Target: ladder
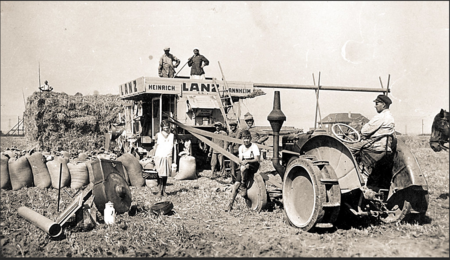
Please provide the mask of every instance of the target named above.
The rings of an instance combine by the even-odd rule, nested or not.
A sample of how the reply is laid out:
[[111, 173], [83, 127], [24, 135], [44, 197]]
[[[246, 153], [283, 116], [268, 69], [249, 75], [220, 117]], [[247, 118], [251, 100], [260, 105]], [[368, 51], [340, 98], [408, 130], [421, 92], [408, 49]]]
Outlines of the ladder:
[[239, 121], [239, 119], [236, 114], [234, 109], [233, 102], [230, 92], [221, 67], [219, 61], [218, 63], [221, 71], [222, 77], [224, 83], [221, 91], [218, 86], [217, 88], [216, 79], [217, 78], [213, 78], [213, 85], [216, 90], [216, 94], [218, 99], [220, 100], [219, 105], [220, 103], [220, 109], [226, 123], [227, 129], [229, 129], [229, 120], [230, 118], [228, 116], [230, 113], [232, 117]]
[[[227, 104], [227, 99], [231, 99], [231, 96], [226, 96], [224, 90], [221, 91], [217, 86], [216, 82], [216, 78], [213, 78], [213, 86], [215, 89], [216, 96], [219, 101], [220, 110], [226, 124], [227, 129], [229, 129], [229, 123], [227, 113], [229, 108], [233, 106], [232, 103], [232, 99], [231, 101], [231, 105]], [[220, 94], [221, 92], [225, 94]]]

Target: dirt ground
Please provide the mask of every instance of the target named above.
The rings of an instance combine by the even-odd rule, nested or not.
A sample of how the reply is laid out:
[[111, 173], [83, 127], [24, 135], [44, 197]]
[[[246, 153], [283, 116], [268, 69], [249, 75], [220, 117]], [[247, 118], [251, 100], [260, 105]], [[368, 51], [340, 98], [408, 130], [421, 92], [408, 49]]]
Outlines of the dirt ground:
[[[57, 189], [23, 188], [17, 191], [1, 190], [0, 238], [1, 256], [6, 258], [15, 257], [443, 257], [449, 258], [449, 231], [448, 154], [437, 154], [421, 148], [414, 150], [430, 186], [430, 202], [424, 223], [408, 222], [392, 224], [383, 224], [371, 219], [359, 219], [342, 213], [334, 228], [311, 233], [303, 231], [289, 225], [284, 218], [282, 201], [274, 200], [268, 203], [268, 208], [258, 213], [248, 208], [243, 198], [238, 195], [232, 212], [224, 212], [231, 192], [230, 178], [211, 178], [210, 170], [204, 170], [198, 173], [198, 180], [178, 180], [170, 176], [167, 189], [168, 197], [163, 199], [156, 196], [156, 187], [147, 186], [139, 187], [129, 186], [133, 197], [131, 209], [128, 213], [117, 215], [115, 225], [106, 225], [101, 214], [97, 213], [98, 223], [93, 229], [84, 229], [77, 225], [65, 225], [63, 237], [57, 239], [51, 238], [45, 232], [18, 215], [17, 210], [20, 206], [25, 206], [52, 220], [56, 219], [60, 213], [56, 211]], [[161, 200], [169, 200], [174, 206], [170, 214], [157, 216], [150, 211], [150, 207]], [[77, 191], [64, 187], [61, 193], [61, 212], [73, 199], [70, 195]], [[262, 168], [270, 175], [270, 161], [263, 161]]]

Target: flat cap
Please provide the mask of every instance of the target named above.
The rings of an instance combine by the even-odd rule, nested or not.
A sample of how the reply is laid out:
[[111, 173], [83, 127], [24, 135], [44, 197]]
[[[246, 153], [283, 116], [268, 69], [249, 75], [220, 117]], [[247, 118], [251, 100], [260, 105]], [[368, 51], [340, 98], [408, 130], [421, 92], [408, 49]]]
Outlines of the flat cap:
[[229, 125], [237, 125], [238, 124], [237, 120], [233, 119], [231, 121], [230, 119]]
[[253, 120], [253, 116], [248, 112], [244, 115], [244, 119], [245, 121], [249, 120]]
[[385, 95], [378, 95], [376, 99], [372, 102], [381, 102], [388, 105], [392, 104], [392, 100], [387, 96]]
[[222, 126], [224, 125], [220, 122], [216, 122], [215, 121], [214, 126]]
[[164, 50], [170, 50], [170, 47], [165, 47]]

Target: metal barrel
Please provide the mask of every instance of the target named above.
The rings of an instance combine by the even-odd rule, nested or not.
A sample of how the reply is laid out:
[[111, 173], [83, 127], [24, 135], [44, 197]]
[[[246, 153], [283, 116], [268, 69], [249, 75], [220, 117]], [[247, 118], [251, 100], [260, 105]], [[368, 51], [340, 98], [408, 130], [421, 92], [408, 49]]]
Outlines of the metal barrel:
[[29, 208], [23, 206], [18, 208], [18, 213], [19, 215], [49, 234], [50, 236], [54, 237], [58, 237], [62, 232], [62, 227], [58, 224], [51, 220], [43, 216]]

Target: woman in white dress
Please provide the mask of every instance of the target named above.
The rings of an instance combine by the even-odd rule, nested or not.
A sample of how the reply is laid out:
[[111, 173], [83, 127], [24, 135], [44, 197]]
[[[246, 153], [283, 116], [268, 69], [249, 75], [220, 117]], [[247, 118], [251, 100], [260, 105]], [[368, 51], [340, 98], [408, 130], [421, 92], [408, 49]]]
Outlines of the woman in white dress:
[[167, 183], [167, 179], [171, 174], [172, 156], [174, 145], [176, 140], [173, 133], [170, 133], [170, 127], [168, 121], [165, 120], [161, 122], [162, 131], [155, 135], [155, 154], [154, 159], [156, 171], [158, 172], [158, 180], [159, 192], [158, 197], [167, 196], [165, 190]]

